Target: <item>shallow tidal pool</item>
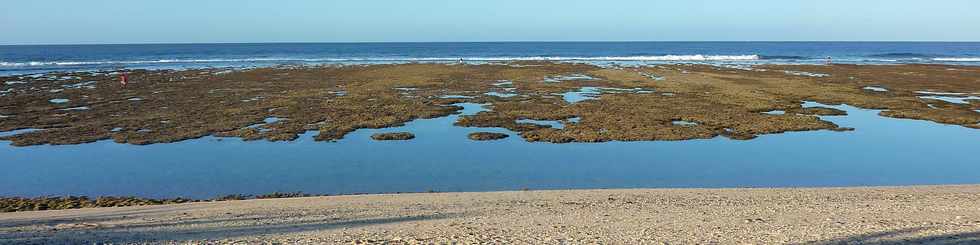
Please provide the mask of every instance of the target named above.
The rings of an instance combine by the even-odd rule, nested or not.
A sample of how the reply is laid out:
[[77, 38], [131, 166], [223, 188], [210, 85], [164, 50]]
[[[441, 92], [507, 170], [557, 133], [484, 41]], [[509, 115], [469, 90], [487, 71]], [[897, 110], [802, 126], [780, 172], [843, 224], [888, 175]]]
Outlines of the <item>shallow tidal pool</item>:
[[[842, 126], [857, 129], [850, 132], [815, 131], [765, 135], [753, 140], [740, 141], [719, 137], [707, 140], [552, 144], [526, 142], [515, 133], [501, 128], [467, 128], [452, 126], [459, 116], [417, 120], [395, 128], [359, 130], [336, 142], [314, 142], [310, 131], [295, 142], [242, 141], [238, 139], [209, 137], [175, 143], [144, 146], [123, 145], [107, 141], [79, 145], [15, 147], [5, 144], [0, 147], [0, 196], [90, 195], [209, 198], [229, 194], [250, 194], [299, 191], [314, 194], [334, 194], [443, 191], [478, 191], [540, 189], [685, 187], [765, 187], [945, 184], [980, 183], [980, 158], [974, 152], [980, 148], [980, 130], [916, 120], [894, 119], [877, 116], [878, 111], [845, 106], [834, 107], [848, 111], [849, 115], [823, 117]], [[415, 134], [416, 138], [410, 141], [384, 142], [369, 139], [373, 133], [405, 131]], [[466, 136], [473, 132], [495, 132], [511, 134], [508, 138], [495, 141], [471, 141]], [[472, 114], [484, 109], [478, 104], [464, 104], [463, 114]]]

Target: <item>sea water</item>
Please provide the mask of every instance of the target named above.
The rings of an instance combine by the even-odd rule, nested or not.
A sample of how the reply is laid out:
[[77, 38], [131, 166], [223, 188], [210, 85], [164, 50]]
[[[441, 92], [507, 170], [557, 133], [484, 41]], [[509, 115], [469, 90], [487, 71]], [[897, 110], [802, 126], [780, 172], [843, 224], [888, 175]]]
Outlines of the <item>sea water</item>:
[[980, 64], [980, 43], [976, 42], [489, 42], [485, 43], [286, 43], [198, 44], [60, 45], [30, 45], [0, 46], [0, 75], [37, 73], [55, 71], [94, 70], [110, 70], [123, 68], [168, 69], [215, 67], [256, 67], [289, 64], [365, 64], [419, 62], [458, 62], [479, 63], [533, 60], [632, 65], [675, 63], [750, 64], [784, 63], [789, 64], [821, 64], [830, 56], [835, 63], [873, 64], [926, 63], [973, 65]]
[[[775, 187], [858, 186], [980, 183], [980, 165], [974, 152], [980, 147], [980, 130], [925, 121], [887, 118], [876, 115], [880, 111], [860, 109], [844, 105], [835, 108], [846, 110], [850, 115], [822, 117], [843, 126], [857, 129], [849, 132], [813, 131], [765, 135], [747, 142], [720, 137], [702, 140], [555, 144], [525, 142], [517, 133], [501, 128], [472, 128], [452, 126], [460, 115], [412, 121], [401, 127], [358, 130], [335, 142], [314, 142], [315, 131], [308, 132], [293, 142], [243, 141], [239, 139], [208, 137], [168, 144], [137, 146], [103, 141], [81, 145], [16, 147], [1, 145], [0, 196], [87, 195], [133, 195], [151, 197], [178, 197], [207, 198], [228, 194], [247, 194], [300, 191], [305, 193], [326, 194], [543, 189], [688, 187]], [[407, 141], [374, 141], [369, 138], [374, 133], [411, 131], [417, 138]], [[480, 131], [506, 133], [512, 137], [495, 141], [473, 141], [466, 138], [469, 133]], [[477, 104], [463, 104], [462, 116], [487, 109]]]

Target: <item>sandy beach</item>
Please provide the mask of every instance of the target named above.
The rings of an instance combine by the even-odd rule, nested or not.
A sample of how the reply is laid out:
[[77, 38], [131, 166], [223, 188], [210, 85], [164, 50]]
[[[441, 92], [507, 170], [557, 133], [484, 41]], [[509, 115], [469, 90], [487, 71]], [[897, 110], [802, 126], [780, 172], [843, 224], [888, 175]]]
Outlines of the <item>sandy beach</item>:
[[692, 244], [696, 243], [751, 244], [797, 243], [810, 244], [864, 243], [980, 243], [980, 185], [961, 186], [870, 187], [859, 188], [715, 189], [648, 189], [525, 191], [470, 193], [435, 193], [341, 196], [214, 202], [152, 206], [21, 212], [0, 214], [0, 243], [22, 243], [33, 244], [110, 242], [115, 243], [182, 243], [186, 242], [247, 243], [279, 242], [294, 243], [534, 243]]

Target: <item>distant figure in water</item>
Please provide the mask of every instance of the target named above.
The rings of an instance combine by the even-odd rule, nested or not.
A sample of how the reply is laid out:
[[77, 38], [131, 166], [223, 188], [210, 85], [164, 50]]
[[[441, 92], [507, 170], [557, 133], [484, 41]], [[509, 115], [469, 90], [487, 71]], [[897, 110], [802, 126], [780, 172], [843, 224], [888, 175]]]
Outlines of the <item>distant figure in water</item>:
[[465, 61], [461, 58], [459, 58], [458, 62], [459, 64], [463, 64], [464, 62]]
[[120, 76], [120, 83], [124, 88], [128, 83], [128, 75], [126, 73], [122, 73]]
[[826, 59], [826, 64], [832, 64], [832, 58], [831, 56], [827, 56]]

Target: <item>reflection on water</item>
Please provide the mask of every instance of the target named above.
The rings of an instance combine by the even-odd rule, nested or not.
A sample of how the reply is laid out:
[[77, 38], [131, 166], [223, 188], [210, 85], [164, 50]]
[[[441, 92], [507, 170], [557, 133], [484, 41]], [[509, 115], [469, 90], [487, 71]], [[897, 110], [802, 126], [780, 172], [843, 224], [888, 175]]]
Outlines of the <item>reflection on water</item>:
[[815, 73], [799, 71], [784, 71], [786, 74], [799, 76], [816, 77], [828, 77], [831, 75], [829, 74]]
[[557, 83], [565, 81], [581, 81], [596, 80], [596, 79], [590, 76], [582, 74], [568, 74], [570, 75], [560, 76], [545, 77], [543, 82], [552, 83]]
[[960, 104], [969, 104], [968, 100], [980, 100], [980, 96], [965, 96], [961, 97], [951, 96], [945, 96], [934, 95], [930, 96], [921, 96], [918, 98], [940, 100], [951, 103]]
[[[451, 126], [458, 116], [417, 120], [397, 128], [357, 130], [337, 142], [313, 142], [314, 132], [308, 132], [294, 142], [243, 141], [231, 138], [218, 139], [211, 137], [170, 144], [139, 146], [117, 144], [109, 141], [67, 146], [0, 147], [0, 196], [79, 195], [133, 195], [153, 197], [179, 196], [205, 198], [234, 193], [252, 194], [279, 191], [301, 191], [309, 193], [358, 193], [438, 191], [476, 191], [533, 189], [675, 187], [747, 187], [890, 185], [980, 183], [980, 164], [976, 163], [975, 149], [980, 148], [980, 130], [916, 120], [894, 119], [877, 116], [878, 111], [857, 109], [849, 106], [829, 106], [848, 111], [849, 116], [823, 117], [844, 127], [857, 128], [850, 132], [815, 131], [767, 135], [749, 141], [738, 141], [720, 137], [704, 140], [649, 142], [574, 143], [568, 144], [528, 143], [509, 130], [498, 128], [467, 128]], [[373, 133], [411, 131], [417, 138], [409, 141], [380, 142], [369, 139]], [[474, 141], [467, 139], [467, 134], [482, 131], [506, 133], [513, 137], [495, 141]], [[485, 109], [475, 104], [464, 104], [464, 114], [472, 114]]]
[[267, 132], [272, 130], [268, 128], [267, 129], [268, 125], [274, 124], [282, 120], [286, 120], [286, 119], [275, 117], [268, 117], [264, 119], [263, 118], [263, 123], [260, 123], [247, 126], [247, 128], [250, 128], [255, 129], [260, 131], [258, 132]]
[[458, 95], [444, 95], [439, 97], [439, 98], [448, 99], [466, 99], [473, 98], [472, 96]]
[[553, 120], [542, 120], [524, 119], [523, 119], [516, 120], [516, 123], [526, 123], [540, 125], [548, 126], [552, 128], [559, 129], [563, 129], [564, 125], [559, 121]]
[[517, 96], [519, 94], [513, 93], [506, 93], [494, 92], [493, 91], [484, 93], [486, 95], [499, 97], [506, 98]]
[[699, 123], [688, 121], [680, 120], [676, 120], [671, 122], [673, 123], [671, 124], [678, 126], [697, 126], [698, 124]]
[[567, 92], [560, 94], [566, 102], [571, 103], [575, 103], [587, 100], [595, 99], [595, 97], [598, 97], [600, 93], [600, 89], [596, 87], [582, 87], [577, 91], [573, 91]]
[[639, 88], [626, 89], [624, 88], [598, 87], [587, 87], [582, 87], [577, 91], [571, 91], [554, 95], [561, 95], [566, 102], [570, 103], [575, 103], [587, 100], [596, 99], [603, 93], [652, 93], [655, 91]]
[[29, 128], [27, 129], [23, 129], [7, 131], [0, 131], [0, 137], [4, 137], [27, 133], [31, 132], [40, 131], [40, 129], [37, 129]]
[[882, 87], [874, 86], [865, 86], [867, 87], [863, 87], [863, 89], [875, 92], [885, 92], [890, 91], [887, 89]]
[[491, 84], [495, 86], [502, 87], [513, 86], [513, 82], [508, 80], [499, 80], [497, 81], [498, 82]]
[[941, 100], [949, 103], [960, 104], [970, 104], [969, 100], [980, 100], [980, 96], [971, 95], [966, 93], [952, 92], [944, 92], [922, 91], [916, 91], [916, 93], [923, 95], [918, 98], [926, 99]]

